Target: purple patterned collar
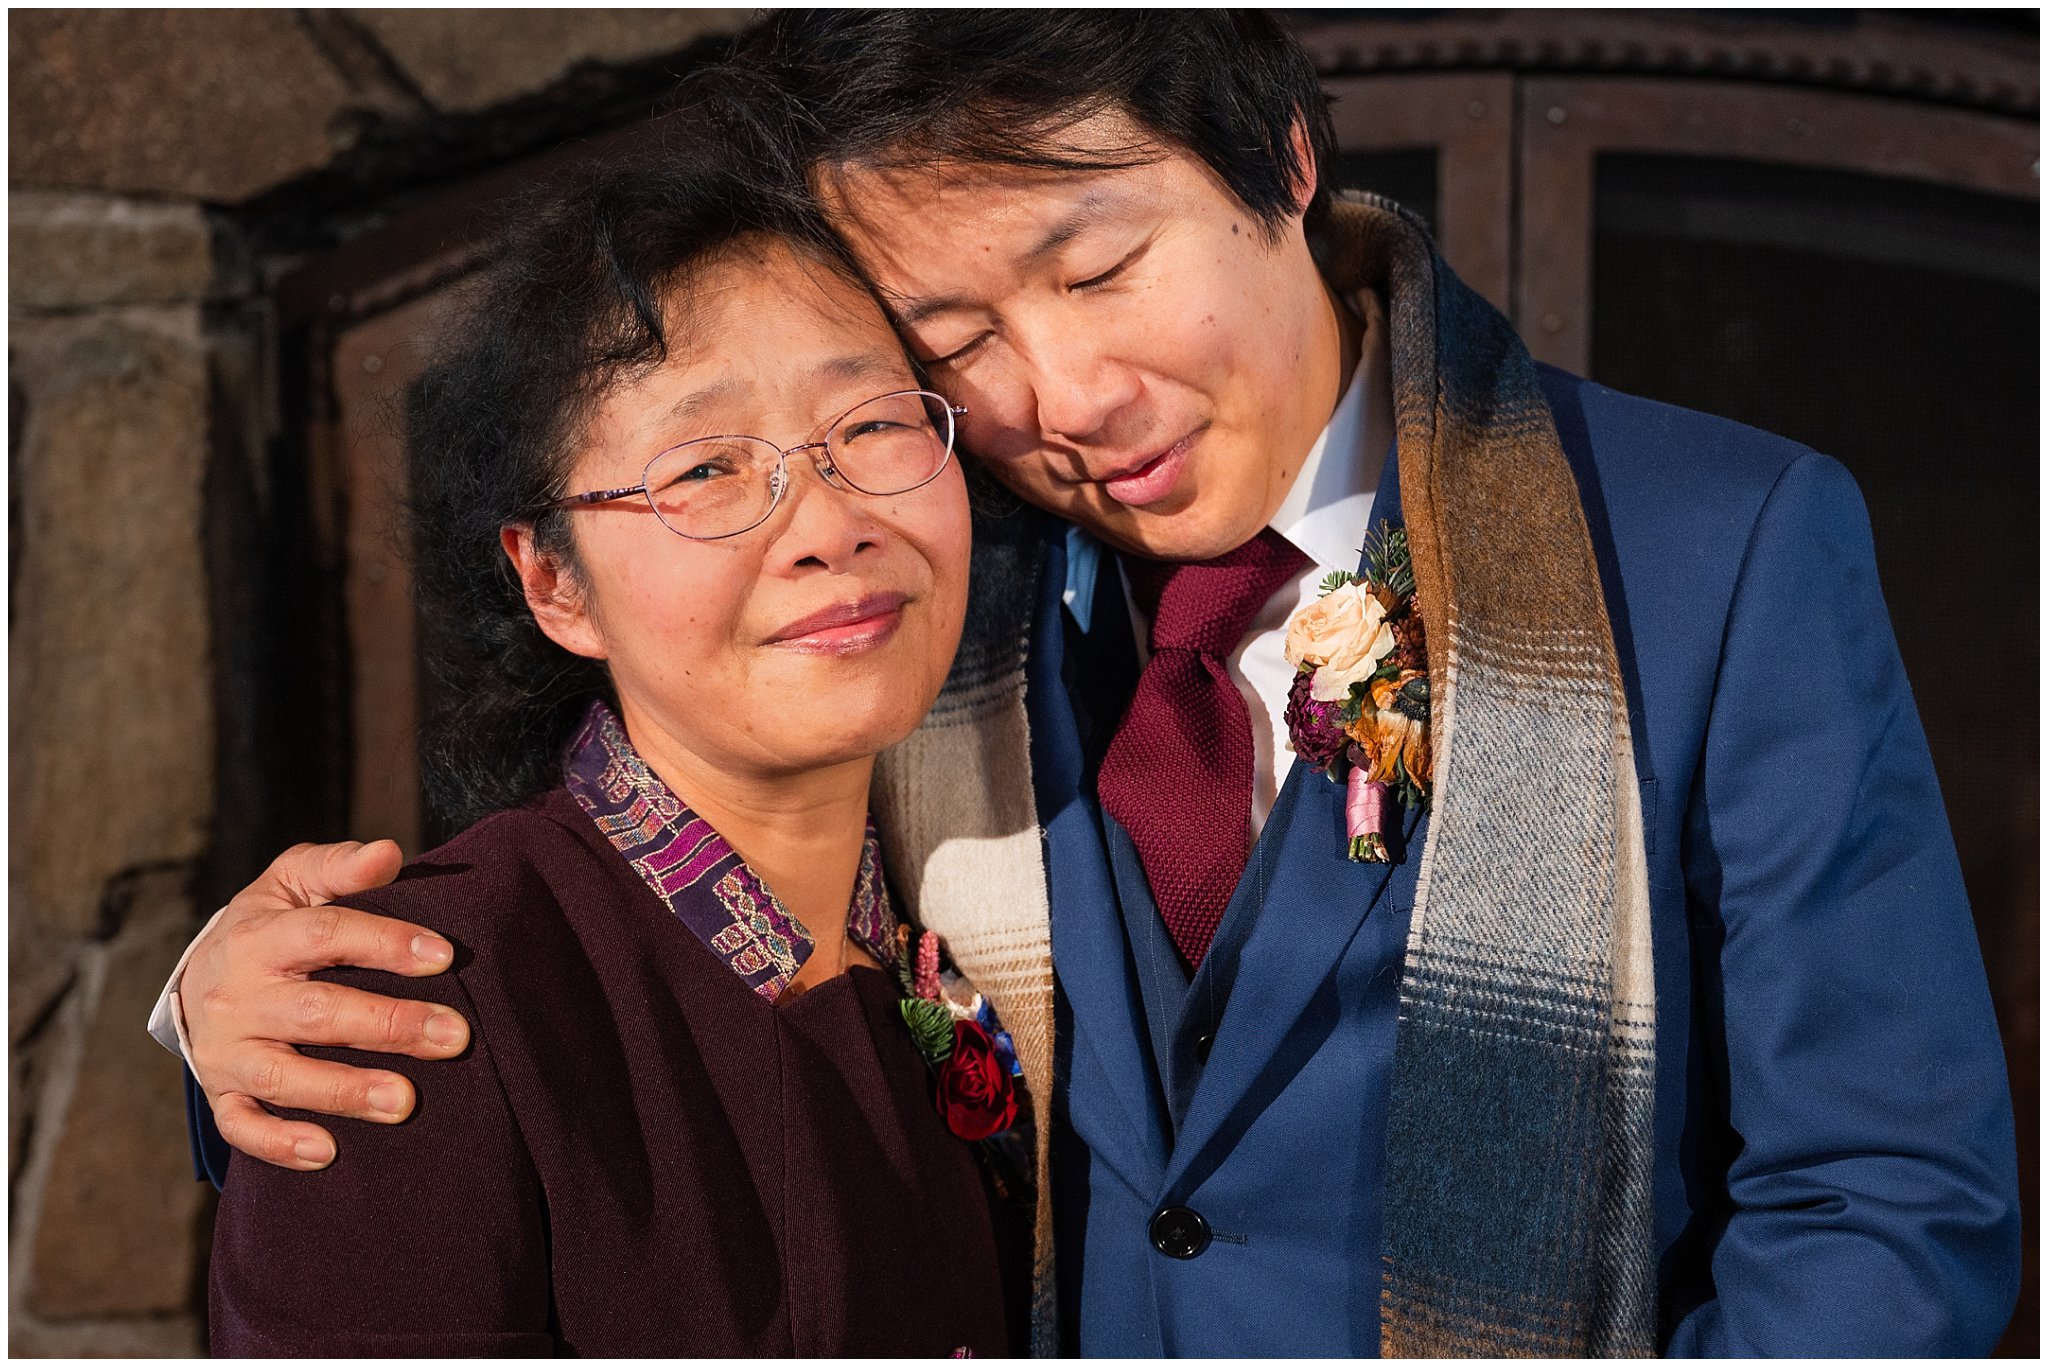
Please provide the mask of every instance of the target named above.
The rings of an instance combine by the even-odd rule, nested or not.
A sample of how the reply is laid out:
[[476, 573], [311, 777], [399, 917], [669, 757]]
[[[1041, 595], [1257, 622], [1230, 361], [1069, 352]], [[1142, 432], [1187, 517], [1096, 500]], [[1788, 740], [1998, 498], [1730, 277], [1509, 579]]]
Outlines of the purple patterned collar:
[[[611, 708], [596, 701], [564, 754], [566, 787], [602, 833], [679, 920], [765, 1000], [773, 1001], [782, 994], [815, 948], [811, 936], [719, 833], [687, 807], [641, 759]], [[848, 936], [887, 967], [897, 956], [897, 924], [882, 877], [878, 839], [870, 822], [848, 917]]]

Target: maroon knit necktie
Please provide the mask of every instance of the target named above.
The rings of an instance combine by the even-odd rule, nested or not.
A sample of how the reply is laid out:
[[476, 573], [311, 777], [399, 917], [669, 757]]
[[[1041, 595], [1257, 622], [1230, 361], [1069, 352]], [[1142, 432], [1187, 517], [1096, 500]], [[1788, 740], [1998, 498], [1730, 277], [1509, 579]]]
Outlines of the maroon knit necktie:
[[1214, 560], [1180, 565], [1128, 557], [1124, 562], [1137, 606], [1151, 617], [1151, 657], [1140, 675], [1133, 700], [1102, 761], [1097, 786], [1101, 805], [1130, 833], [1168, 932], [1190, 967], [1200, 965], [1250, 853], [1254, 750], [1248, 711], [1224, 664], [1271, 595], [1309, 563], [1302, 553], [1268, 528], [1251, 541]]

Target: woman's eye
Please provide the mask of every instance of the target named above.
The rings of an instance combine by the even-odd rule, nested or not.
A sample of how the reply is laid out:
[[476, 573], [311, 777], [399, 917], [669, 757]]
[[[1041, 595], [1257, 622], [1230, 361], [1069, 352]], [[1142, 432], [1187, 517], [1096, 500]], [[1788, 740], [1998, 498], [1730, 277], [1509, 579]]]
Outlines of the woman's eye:
[[665, 478], [660, 488], [671, 488], [677, 485], [708, 482], [728, 475], [733, 472], [722, 462], [704, 460]]

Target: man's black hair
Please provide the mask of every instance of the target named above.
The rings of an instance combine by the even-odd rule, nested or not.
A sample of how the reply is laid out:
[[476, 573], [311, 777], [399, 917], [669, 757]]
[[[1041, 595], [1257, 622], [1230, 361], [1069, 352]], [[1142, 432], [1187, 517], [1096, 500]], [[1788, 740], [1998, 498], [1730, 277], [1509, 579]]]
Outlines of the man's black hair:
[[558, 647], [540, 631], [499, 542], [501, 526], [530, 522], [541, 547], [574, 569], [567, 513], [536, 511], [559, 496], [591, 415], [612, 385], [661, 362], [683, 339], [670, 336], [693, 277], [744, 239], [764, 234], [788, 242], [825, 268], [850, 272], [806, 194], [775, 105], [714, 84], [702, 86], [703, 103], [673, 113], [628, 157], [533, 192], [513, 208], [493, 256], [431, 366], [405, 395], [414, 554], [426, 661], [436, 683], [421, 752], [429, 808], [445, 830], [526, 799], [557, 781], [559, 750], [592, 698], [611, 696], [606, 669]]
[[[1304, 222], [1314, 243], [1329, 212], [1335, 141], [1326, 99], [1308, 55], [1269, 13], [1240, 10], [932, 10], [789, 10], [772, 15], [742, 46], [742, 60], [782, 87], [808, 113], [809, 157], [814, 166], [906, 167], [961, 161], [1058, 170], [1105, 170], [1143, 163], [1144, 151], [1073, 147], [1061, 137], [1072, 125], [1099, 112], [1126, 114], [1152, 141], [1185, 148], [1210, 168], [1270, 233], [1293, 211], [1302, 173], [1314, 169], [1316, 189]], [[1301, 166], [1292, 136], [1298, 125], [1306, 135], [1314, 168]]]

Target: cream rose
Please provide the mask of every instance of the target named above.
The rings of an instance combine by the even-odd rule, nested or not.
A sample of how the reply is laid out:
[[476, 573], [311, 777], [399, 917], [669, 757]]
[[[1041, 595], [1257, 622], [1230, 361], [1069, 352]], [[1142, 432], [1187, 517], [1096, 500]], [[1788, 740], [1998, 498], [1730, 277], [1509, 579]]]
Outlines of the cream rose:
[[1381, 603], [1356, 579], [1333, 590], [1301, 610], [1290, 623], [1284, 647], [1285, 657], [1298, 670], [1305, 665], [1315, 666], [1311, 684], [1311, 698], [1324, 703], [1345, 699], [1352, 685], [1369, 678], [1396, 643]]

